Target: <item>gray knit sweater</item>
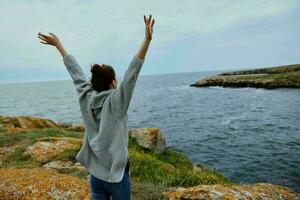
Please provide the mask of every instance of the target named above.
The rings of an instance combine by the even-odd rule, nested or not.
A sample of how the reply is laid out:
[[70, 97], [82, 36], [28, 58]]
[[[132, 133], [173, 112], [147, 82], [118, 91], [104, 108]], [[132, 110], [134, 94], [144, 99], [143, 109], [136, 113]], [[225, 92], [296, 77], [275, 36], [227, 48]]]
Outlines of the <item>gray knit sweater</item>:
[[72, 55], [68, 54], [63, 57], [63, 61], [71, 77], [77, 91], [81, 113], [85, 129], [85, 134], [83, 144], [80, 150], [76, 156], [76, 160], [86, 167], [88, 172], [99, 179], [110, 182], [118, 182], [122, 180], [127, 162], [128, 156], [128, 128], [127, 124], [128, 120], [127, 112], [137, 79], [145, 59], [141, 59], [134, 55], [120, 85], [117, 89], [112, 89], [98, 93], [96, 90], [93, 90], [90, 80], [87, 80], [80, 66], [76, 60]]

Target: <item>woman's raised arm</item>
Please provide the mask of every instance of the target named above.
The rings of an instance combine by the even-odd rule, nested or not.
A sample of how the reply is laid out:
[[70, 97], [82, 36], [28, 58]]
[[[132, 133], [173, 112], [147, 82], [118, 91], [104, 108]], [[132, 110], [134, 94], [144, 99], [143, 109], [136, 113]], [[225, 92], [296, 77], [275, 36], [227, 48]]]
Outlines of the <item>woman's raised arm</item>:
[[145, 37], [139, 50], [137, 54], [133, 56], [124, 76], [119, 88], [115, 89], [111, 94], [111, 103], [112, 111], [116, 116], [123, 117], [127, 114], [127, 112], [133, 93], [135, 85], [136, 82], [141, 69], [144, 62], [144, 59], [148, 49], [148, 47], [152, 38], [153, 27], [154, 23], [154, 18], [151, 24], [151, 14], [148, 20], [144, 15], [145, 26], [146, 30]]
[[155, 22], [155, 21], [153, 18], [151, 22], [152, 15], [151, 17], [151, 14], [147, 20], [144, 14], [145, 30], [145, 37], [139, 50], [137, 54], [138, 58], [143, 59], [144, 61], [151, 39], [152, 41], [153, 26]]
[[48, 33], [51, 35], [46, 35], [39, 32], [38, 36], [42, 41], [40, 42], [46, 45], [50, 45], [56, 47], [58, 51], [59, 51], [63, 58], [63, 61], [72, 79], [79, 97], [79, 103], [81, 107], [85, 105], [86, 103], [86, 99], [88, 92], [92, 91], [92, 86], [87, 80], [79, 64], [75, 58], [71, 55], [67, 53], [60, 41], [56, 35], [52, 33]]

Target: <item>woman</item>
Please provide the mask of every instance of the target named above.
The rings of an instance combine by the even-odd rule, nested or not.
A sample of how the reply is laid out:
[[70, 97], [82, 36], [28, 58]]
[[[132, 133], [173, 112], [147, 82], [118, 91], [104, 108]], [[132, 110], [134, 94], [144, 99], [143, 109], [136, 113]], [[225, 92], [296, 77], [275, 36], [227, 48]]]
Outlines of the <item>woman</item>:
[[128, 68], [125, 73], [123, 80], [118, 89], [115, 73], [112, 67], [108, 65], [99, 65], [97, 64], [91, 65], [92, 78], [88, 82], [78, 63], [74, 57], [67, 53], [57, 36], [54, 34], [46, 35], [39, 32], [38, 36], [43, 44], [55, 46], [63, 57], [63, 61], [71, 77], [77, 91], [79, 104], [85, 128], [85, 134], [83, 144], [75, 159], [84, 166], [90, 174], [90, 186], [93, 199], [100, 199], [102, 200], [111, 198], [115, 200], [121, 200], [130, 199], [131, 191], [129, 169], [130, 164], [128, 156], [128, 128], [127, 123], [128, 119], [127, 112], [137, 79], [145, 58], [152, 37], [154, 20], [150, 14], [148, 20], [144, 15], [145, 29], [145, 37], [137, 54], [133, 56]]

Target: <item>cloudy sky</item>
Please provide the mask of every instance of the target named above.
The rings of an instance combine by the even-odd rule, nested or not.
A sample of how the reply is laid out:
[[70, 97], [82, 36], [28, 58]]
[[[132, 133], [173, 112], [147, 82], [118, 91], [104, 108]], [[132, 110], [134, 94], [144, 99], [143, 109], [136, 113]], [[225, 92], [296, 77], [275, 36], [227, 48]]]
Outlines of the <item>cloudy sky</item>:
[[134, 54], [136, 54], [144, 37], [144, 26], [143, 15], [152, 14], [156, 21], [154, 27], [153, 39], [150, 45], [141, 74], [154, 74], [237, 69], [241, 69], [289, 64], [300, 63], [300, 0], [253, 0], [249, 1], [235, 0], [166, 0], [162, 1], [156, 0], [149, 1], [135, 0], [128, 1], [64, 0], [39, 1], [35, 0], [0, 0], [0, 83], [37, 81], [42, 80], [60, 80], [69, 78], [60, 54], [55, 48], [41, 44], [37, 36], [38, 32], [46, 33], [53, 32], [58, 36], [68, 52], [77, 58], [87, 77], [90, 77], [89, 66], [92, 63], [108, 64], [114, 67], [118, 76], [122, 76]]

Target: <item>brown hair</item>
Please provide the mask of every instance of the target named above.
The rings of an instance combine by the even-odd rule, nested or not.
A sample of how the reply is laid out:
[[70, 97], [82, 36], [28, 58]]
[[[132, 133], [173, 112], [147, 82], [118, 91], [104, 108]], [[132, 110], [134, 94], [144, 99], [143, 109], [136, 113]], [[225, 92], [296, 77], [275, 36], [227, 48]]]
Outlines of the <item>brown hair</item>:
[[110, 84], [112, 83], [112, 81], [116, 79], [115, 71], [114, 70], [112, 66], [104, 64], [100, 65], [98, 64], [94, 64], [92, 65], [90, 70], [92, 74], [91, 81], [91, 82], [93, 89], [99, 92], [100, 92], [111, 89], [110, 88]]

